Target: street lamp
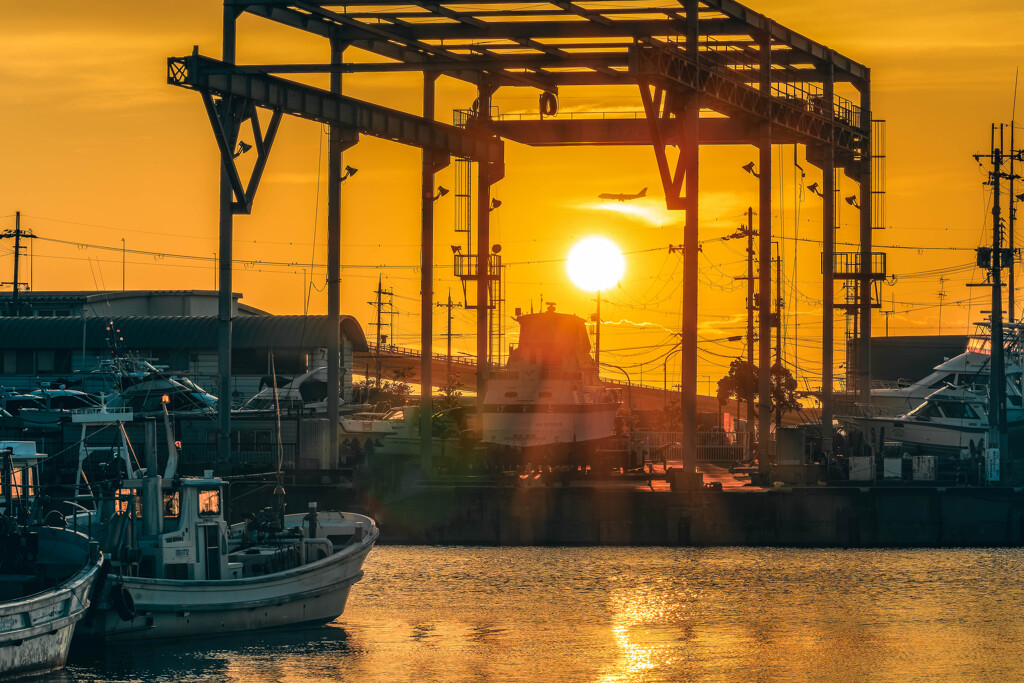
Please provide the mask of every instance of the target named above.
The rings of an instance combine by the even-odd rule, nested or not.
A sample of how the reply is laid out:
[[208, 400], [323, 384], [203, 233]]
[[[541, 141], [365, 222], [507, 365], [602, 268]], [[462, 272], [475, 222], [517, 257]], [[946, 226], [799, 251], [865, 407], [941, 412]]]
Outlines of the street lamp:
[[631, 378], [628, 372], [621, 367], [620, 366], [608, 363], [599, 363], [599, 367], [601, 365], [619, 370], [627, 379], [628, 393], [627, 399], [629, 412], [632, 413], [632, 387]]
[[668, 404], [667, 364], [672, 355], [676, 354], [682, 350], [682, 342], [680, 341], [675, 347], [667, 353], [663, 365], [663, 382], [664, 404], [664, 409], [667, 413]]

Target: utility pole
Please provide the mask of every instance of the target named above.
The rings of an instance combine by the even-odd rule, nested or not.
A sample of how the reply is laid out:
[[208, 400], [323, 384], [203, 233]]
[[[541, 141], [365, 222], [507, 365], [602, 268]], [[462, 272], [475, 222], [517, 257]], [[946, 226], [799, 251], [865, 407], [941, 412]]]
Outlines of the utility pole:
[[1015, 237], [1015, 216], [1016, 212], [1015, 205], [1016, 200], [1014, 184], [1015, 176], [1014, 162], [1017, 151], [1014, 145], [1014, 121], [1010, 122], [1010, 145], [1008, 185], [1009, 189], [1008, 245], [1010, 260], [1008, 274], [1008, 321], [1012, 324], [1015, 320], [1015, 267], [1016, 260]]
[[942, 312], [944, 300], [947, 296], [945, 290], [945, 282], [949, 279], [943, 276], [939, 276], [940, 287], [940, 291], [938, 294], [939, 302], [938, 325], [938, 330], [940, 337], [942, 333]]
[[[754, 358], [754, 344], [755, 340], [754, 323], [754, 312], [756, 305], [754, 286], [754, 258], [755, 254], [754, 243], [754, 237], [758, 235], [758, 231], [753, 228], [753, 208], [748, 206], [746, 227], [742, 227], [730, 237], [746, 237], [747, 243], [746, 251], [747, 255], [747, 273], [745, 277], [740, 277], [735, 279], [745, 279], [747, 284], [747, 295], [746, 299], [747, 321], [746, 342], [748, 354], [747, 360], [750, 371], [755, 367]], [[742, 399], [746, 405], [746, 431], [748, 435], [747, 448], [753, 443], [753, 417], [754, 391], [751, 383]], [[749, 457], [749, 450], [744, 454]], [[738, 403], [741, 398], [737, 396]]]
[[13, 284], [13, 291], [11, 309], [14, 316], [20, 316], [20, 309], [19, 292], [21, 288], [21, 284], [19, 278], [19, 263], [21, 251], [26, 248], [21, 243], [21, 238], [34, 239], [37, 237], [29, 230], [23, 231], [20, 225], [20, 210], [16, 214], [15, 229], [8, 229], [0, 233], [0, 239], [14, 238], [14, 253], [13, 282], [4, 284]]
[[[776, 270], [776, 307], [774, 319], [774, 323], [776, 327], [776, 360], [775, 365], [781, 373], [782, 365], [782, 354], [783, 350], [782, 339], [782, 314], [783, 302], [781, 286], [782, 280], [782, 263], [781, 242], [774, 242], [776, 249], [776, 256], [775, 260]], [[782, 412], [777, 409], [775, 423], [777, 436], [780, 432], [782, 417]]]
[[382, 286], [382, 277], [379, 276], [378, 288], [375, 293], [376, 295], [375, 301], [366, 302], [375, 307], [375, 322], [371, 322], [370, 325], [376, 328], [375, 363], [375, 385], [378, 390], [381, 385], [382, 368], [381, 353], [381, 347], [386, 343], [388, 335], [382, 333], [382, 328], [385, 324], [389, 326], [389, 334], [391, 330], [390, 324], [382, 322], [382, 311], [385, 306], [390, 307], [389, 312], [393, 320], [393, 304], [391, 300], [384, 302], [383, 296], [393, 297], [393, 290], [385, 290]]
[[447, 351], [446, 355], [447, 363], [447, 377], [450, 381], [451, 375], [452, 349], [452, 309], [455, 307], [462, 307], [462, 303], [453, 303], [451, 296], [451, 292], [449, 287], [447, 303], [436, 302], [435, 307], [442, 307], [447, 309]]
[[991, 151], [988, 155], [974, 154], [975, 160], [987, 159], [991, 161], [992, 167], [987, 184], [991, 184], [993, 194], [992, 217], [992, 246], [978, 248], [978, 266], [989, 270], [991, 289], [991, 366], [988, 409], [989, 427], [988, 443], [990, 449], [998, 447], [1001, 473], [1007, 473], [1006, 415], [1005, 396], [1006, 376], [1004, 366], [1004, 353], [1001, 269], [1012, 265], [1012, 255], [1009, 249], [1002, 248], [1000, 180], [1010, 176], [1001, 170], [1004, 159], [1014, 156], [1015, 152], [1005, 156], [1002, 151], [1003, 139], [1003, 124], [999, 125], [999, 147], [996, 147], [995, 133], [996, 127], [993, 123], [991, 135]]

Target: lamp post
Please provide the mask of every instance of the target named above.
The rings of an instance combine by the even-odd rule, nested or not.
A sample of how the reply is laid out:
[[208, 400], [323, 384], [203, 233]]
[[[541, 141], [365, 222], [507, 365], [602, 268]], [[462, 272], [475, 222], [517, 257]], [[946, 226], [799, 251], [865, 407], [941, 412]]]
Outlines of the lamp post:
[[597, 312], [592, 318], [595, 323], [595, 361], [600, 369], [600, 316], [601, 292], [618, 283], [623, 274], [625, 266], [623, 255], [615, 244], [606, 238], [593, 236], [582, 240], [573, 247], [568, 256], [567, 267], [568, 274], [573, 283], [582, 290], [596, 292]]
[[620, 366], [608, 363], [601, 363], [601, 365], [613, 368], [618, 370], [626, 377], [628, 389], [627, 402], [629, 411], [632, 413], [632, 387], [631, 378], [628, 372], [621, 367]]
[[663, 381], [664, 403], [664, 409], [667, 413], [668, 406], [667, 404], [668, 400], [667, 369], [667, 364], [672, 355], [676, 354], [682, 350], [682, 340], [675, 347], [667, 353], [663, 365]]

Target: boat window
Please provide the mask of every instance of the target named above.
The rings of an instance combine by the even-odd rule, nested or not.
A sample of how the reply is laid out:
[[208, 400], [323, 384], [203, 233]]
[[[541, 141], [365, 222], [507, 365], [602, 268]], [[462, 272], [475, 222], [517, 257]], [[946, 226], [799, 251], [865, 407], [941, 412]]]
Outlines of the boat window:
[[220, 515], [220, 490], [216, 488], [213, 489], [203, 489], [199, 491], [199, 514], [205, 516]]
[[519, 392], [512, 391], [508, 391], [510, 392], [505, 392], [504, 396], [510, 398], [514, 397], [517, 397], [518, 393]]
[[937, 403], [928, 401], [913, 412], [916, 417], [932, 418], [935, 417], [942, 417], [942, 413]]
[[955, 374], [950, 373], [940, 377], [934, 381], [928, 386], [931, 388], [940, 388], [944, 386], [948, 383], [951, 384], [955, 384]]
[[[12, 471], [12, 478], [10, 488], [10, 496], [12, 500], [16, 500], [32, 496], [33, 476], [33, 470], [29, 468], [17, 468]], [[0, 497], [5, 497], [4, 482], [0, 481]]]
[[180, 492], [176, 490], [164, 492], [163, 498], [164, 519], [177, 519], [180, 515]]
[[136, 496], [134, 489], [122, 488], [116, 493], [115, 506], [115, 511], [119, 513], [127, 513], [129, 510], [129, 505], [130, 501], [134, 500], [134, 511], [131, 513], [137, 518], [142, 517], [142, 501], [141, 496]]
[[540, 393], [539, 391], [539, 396], [543, 398], [548, 398], [552, 397], [552, 392], [548, 391], [541, 391]]
[[947, 417], [961, 419], [977, 419], [978, 415], [969, 404], [961, 402], [942, 402], [942, 409]]

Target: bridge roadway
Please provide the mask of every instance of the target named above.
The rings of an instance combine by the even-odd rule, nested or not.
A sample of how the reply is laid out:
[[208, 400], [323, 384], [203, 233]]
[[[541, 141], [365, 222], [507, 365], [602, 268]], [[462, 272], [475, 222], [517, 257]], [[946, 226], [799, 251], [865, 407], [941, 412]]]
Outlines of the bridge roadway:
[[[418, 389], [420, 368], [420, 349], [392, 346], [380, 347], [381, 380], [401, 379]], [[476, 364], [474, 358], [454, 356], [450, 358], [442, 354], [434, 354], [431, 373], [434, 387], [445, 386], [449, 372], [458, 378], [463, 393], [472, 393], [476, 385]], [[631, 403], [635, 410], [653, 410], [664, 409], [666, 402], [666, 393], [663, 388], [603, 378], [604, 385], [620, 391], [622, 403]], [[353, 373], [370, 377], [376, 377], [377, 348], [371, 342], [368, 352], [354, 352], [353, 357]], [[716, 397], [697, 395], [697, 413], [718, 414], [719, 406]], [[736, 402], [731, 400], [724, 411], [736, 415]]]

